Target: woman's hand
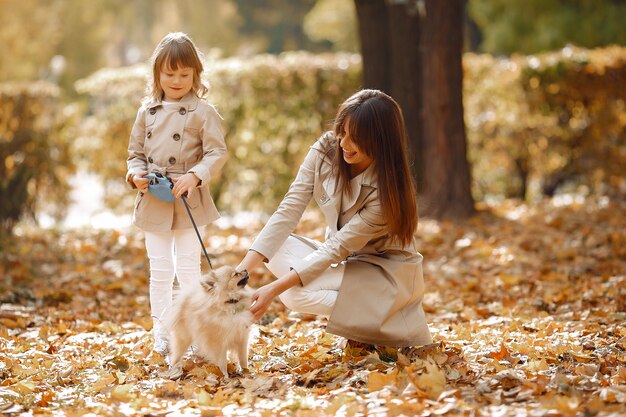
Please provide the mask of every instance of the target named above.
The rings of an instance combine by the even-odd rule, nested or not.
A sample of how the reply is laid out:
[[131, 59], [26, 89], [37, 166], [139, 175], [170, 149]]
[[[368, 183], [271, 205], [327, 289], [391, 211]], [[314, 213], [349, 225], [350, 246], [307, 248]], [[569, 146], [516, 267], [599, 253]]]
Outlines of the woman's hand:
[[139, 191], [143, 193], [147, 193], [148, 191], [148, 187], [149, 181], [147, 178], [143, 178], [147, 173], [147, 171], [143, 171], [138, 174], [133, 175], [132, 180], [133, 183]]
[[252, 296], [252, 300], [253, 304], [250, 308], [250, 311], [253, 315], [255, 322], [259, 320], [264, 314], [276, 296], [280, 294], [277, 290], [275, 285], [274, 285], [276, 281], [261, 287], [256, 290]]
[[177, 198], [180, 198], [183, 194], [187, 193], [187, 197], [191, 197], [193, 191], [201, 180], [193, 173], [187, 173], [176, 179], [177, 178], [172, 179], [174, 186], [172, 190], [172, 194]]
[[257, 321], [261, 318], [275, 297], [279, 295], [288, 289], [296, 285], [301, 285], [300, 279], [296, 272], [292, 269], [288, 273], [277, 280], [271, 283], [261, 287], [252, 295], [252, 303], [250, 310], [254, 317], [254, 320]]

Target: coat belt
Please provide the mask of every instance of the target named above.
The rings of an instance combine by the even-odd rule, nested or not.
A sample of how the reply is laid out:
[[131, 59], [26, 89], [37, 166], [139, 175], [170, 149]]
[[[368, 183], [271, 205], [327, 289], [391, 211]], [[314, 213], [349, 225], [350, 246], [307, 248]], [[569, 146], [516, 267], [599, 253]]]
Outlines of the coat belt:
[[177, 175], [181, 175], [187, 173], [189, 169], [196, 165], [200, 161], [196, 161], [192, 162], [185, 162], [167, 166], [163, 167], [153, 163], [148, 163], [148, 173], [159, 173], [165, 176], [169, 176], [171, 174]]

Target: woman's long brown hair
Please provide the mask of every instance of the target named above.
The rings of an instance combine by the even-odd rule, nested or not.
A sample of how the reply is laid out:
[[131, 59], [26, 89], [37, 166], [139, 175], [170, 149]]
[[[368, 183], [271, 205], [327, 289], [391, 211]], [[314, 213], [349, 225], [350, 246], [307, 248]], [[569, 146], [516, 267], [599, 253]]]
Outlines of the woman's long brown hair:
[[[418, 221], [416, 192], [407, 157], [407, 136], [402, 111], [396, 101], [385, 93], [377, 90], [366, 89], [358, 92], [346, 100], [339, 108], [334, 125], [334, 133], [339, 140], [346, 129], [351, 139], [361, 151], [373, 159], [374, 168], [377, 174], [379, 195], [383, 215], [389, 229], [389, 234], [403, 245], [407, 245], [412, 241]], [[349, 193], [353, 192], [350, 188], [350, 167], [343, 158], [343, 152], [338, 139], [334, 162], [339, 174], [338, 183]]]

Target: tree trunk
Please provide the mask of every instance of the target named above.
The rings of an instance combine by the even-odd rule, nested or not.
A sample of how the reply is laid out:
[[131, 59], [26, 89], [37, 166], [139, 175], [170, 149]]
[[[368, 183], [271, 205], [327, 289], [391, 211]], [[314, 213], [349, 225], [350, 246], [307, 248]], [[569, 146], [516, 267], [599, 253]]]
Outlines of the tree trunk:
[[421, 47], [422, 55], [424, 119], [424, 140], [421, 148], [425, 162], [421, 193], [420, 212], [427, 216], [437, 218], [464, 218], [470, 216], [474, 211], [470, 182], [470, 172], [466, 154], [466, 141], [462, 97], [462, 67], [464, 0], [452, 0], [444, 2], [437, 0], [426, 0], [426, 15], [422, 26]]
[[462, 74], [463, 26], [466, 0], [452, 0], [445, 2], [437, 0], [355, 0], [359, 22], [359, 29], [363, 62], [363, 87], [381, 89], [394, 97], [403, 109], [409, 139], [410, 157], [418, 189], [420, 213], [428, 217], [441, 218], [466, 218], [474, 212], [470, 186], [470, 173], [466, 155], [466, 143], [462, 99]]
[[388, 7], [388, 27], [392, 29], [389, 34], [389, 43], [390, 54], [388, 68], [391, 75], [391, 90], [390, 94], [399, 104], [402, 108], [409, 142], [409, 161], [419, 191], [421, 187], [421, 181], [424, 164], [422, 149], [423, 145], [423, 133], [422, 129], [423, 123], [422, 86], [420, 81], [422, 77], [420, 52], [419, 48], [420, 38], [420, 15], [417, 8], [403, 3], [390, 3]]
[[364, 87], [369, 88], [378, 89], [391, 95], [391, 74], [388, 67], [390, 47], [387, 15], [388, 17], [387, 7], [384, 0], [355, 0], [357, 15], [359, 23], [359, 35], [361, 46], [361, 51], [363, 66], [363, 83]]

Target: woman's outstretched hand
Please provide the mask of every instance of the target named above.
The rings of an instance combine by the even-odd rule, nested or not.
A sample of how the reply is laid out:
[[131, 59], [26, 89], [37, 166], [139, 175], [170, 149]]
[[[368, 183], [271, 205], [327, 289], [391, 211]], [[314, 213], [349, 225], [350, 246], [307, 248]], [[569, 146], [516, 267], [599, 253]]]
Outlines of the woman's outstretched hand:
[[264, 315], [271, 303], [278, 294], [275, 289], [273, 284], [278, 281], [268, 284], [257, 289], [252, 296], [252, 304], [250, 308], [250, 311], [253, 315], [255, 323], [257, 321]]
[[252, 296], [252, 304], [249, 311], [254, 315], [254, 320], [257, 321], [262, 317], [275, 297], [279, 295], [288, 289], [296, 285], [301, 285], [300, 279], [296, 272], [292, 269], [288, 273], [277, 280], [259, 288], [255, 292]]

